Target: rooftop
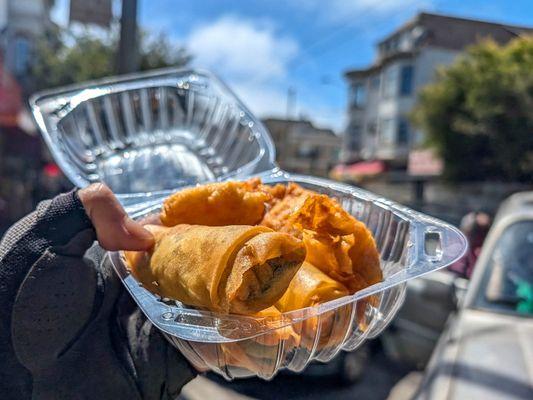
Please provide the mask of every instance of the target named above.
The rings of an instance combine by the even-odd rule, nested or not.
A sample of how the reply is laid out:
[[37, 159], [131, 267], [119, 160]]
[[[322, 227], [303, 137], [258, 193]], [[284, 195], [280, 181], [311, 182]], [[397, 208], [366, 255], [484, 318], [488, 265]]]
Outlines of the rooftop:
[[[368, 68], [349, 70], [344, 74], [348, 77], [355, 76], [372, 72], [393, 59], [412, 54], [423, 47], [429, 46], [458, 51], [483, 39], [491, 39], [501, 44], [506, 43], [516, 37], [523, 35], [533, 34], [533, 27], [517, 26], [495, 22], [471, 19], [447, 15], [435, 14], [422, 12], [391, 33], [378, 43], [379, 54], [376, 62]], [[409, 34], [407, 49], [399, 45], [401, 37]]]
[[304, 119], [294, 119], [272, 118], [266, 118], [261, 121], [267, 126], [267, 128], [272, 131], [277, 128], [282, 130], [287, 131], [296, 127], [300, 128], [298, 132], [303, 132], [319, 134], [327, 135], [332, 136], [336, 136], [334, 132], [330, 129], [316, 127], [311, 121]]
[[505, 24], [496, 22], [486, 21], [446, 15], [427, 13], [422, 12], [418, 14], [412, 19], [378, 43], [380, 46], [395, 36], [417, 26], [427, 29], [426, 38], [423, 42], [434, 46], [450, 49], [460, 50], [482, 38], [486, 38], [490, 37], [497, 42], [503, 44], [515, 37], [525, 34], [533, 34], [533, 27], [518, 26]]

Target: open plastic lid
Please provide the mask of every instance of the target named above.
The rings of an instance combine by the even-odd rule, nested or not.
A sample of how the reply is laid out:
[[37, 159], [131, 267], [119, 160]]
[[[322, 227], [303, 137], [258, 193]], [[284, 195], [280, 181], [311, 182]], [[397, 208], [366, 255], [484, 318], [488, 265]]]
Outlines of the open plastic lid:
[[268, 131], [225, 84], [208, 72], [184, 69], [167, 69], [157, 71], [101, 80], [39, 93], [30, 98], [32, 112], [56, 162], [70, 180], [79, 188], [98, 181], [106, 183], [127, 207], [140, 202], [165, 196], [174, 189], [202, 182], [224, 180], [229, 178], [242, 179], [255, 173], [275, 168], [275, 149]]

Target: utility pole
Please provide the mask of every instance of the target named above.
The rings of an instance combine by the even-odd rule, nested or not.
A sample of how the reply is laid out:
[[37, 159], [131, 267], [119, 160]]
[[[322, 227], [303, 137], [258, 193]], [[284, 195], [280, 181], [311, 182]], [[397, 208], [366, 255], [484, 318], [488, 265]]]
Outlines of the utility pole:
[[294, 111], [296, 100], [296, 90], [294, 87], [290, 86], [288, 89], [287, 94], [286, 115], [286, 120], [290, 120], [292, 115]]
[[138, 70], [138, 65], [139, 61], [138, 52], [137, 13], [137, 0], [122, 0], [122, 6], [120, 22], [120, 37], [117, 64], [117, 70], [118, 74], [122, 74], [134, 72]]

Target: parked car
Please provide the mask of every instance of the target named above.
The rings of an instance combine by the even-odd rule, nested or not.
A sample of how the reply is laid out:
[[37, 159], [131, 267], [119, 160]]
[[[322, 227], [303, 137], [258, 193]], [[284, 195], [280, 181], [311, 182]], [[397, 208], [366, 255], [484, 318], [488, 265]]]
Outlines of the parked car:
[[420, 400], [459, 399], [533, 399], [533, 192], [514, 194], [502, 204], [476, 264], [470, 284], [458, 311], [450, 318], [433, 354], [415, 398]]

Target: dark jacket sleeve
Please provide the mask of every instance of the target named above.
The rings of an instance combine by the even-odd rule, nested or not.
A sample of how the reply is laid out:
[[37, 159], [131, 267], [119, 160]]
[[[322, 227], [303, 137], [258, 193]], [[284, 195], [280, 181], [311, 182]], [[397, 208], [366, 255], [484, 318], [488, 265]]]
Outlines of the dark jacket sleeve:
[[[14, 368], [5, 372], [0, 382], [6, 382], [5, 378], [10, 378], [11, 384], [0, 384], [0, 393], [15, 394], [10, 398], [59, 399], [81, 398], [116, 399], [152, 399], [171, 398], [174, 387], [171, 382], [180, 381], [179, 388], [195, 375], [188, 365], [172, 348], [172, 355], [183, 363], [168, 381], [169, 357], [161, 357], [169, 348], [160, 335], [135, 308], [112, 270], [101, 262], [103, 251], [96, 246], [87, 251], [94, 243], [95, 233], [76, 193], [71, 192], [39, 205], [37, 210], [9, 230], [0, 246], [0, 272], [8, 277], [0, 295], [0, 306], [9, 312], [2, 324], [0, 356], [7, 356]], [[125, 328], [119, 321], [126, 321], [130, 325], [147, 327], [139, 330]], [[129, 307], [119, 307], [123, 302], [129, 302]]]
[[21, 365], [14, 352], [11, 334], [11, 323], [14, 303], [18, 291], [22, 283], [32, 266], [45, 252], [49, 247], [65, 245], [79, 232], [93, 229], [75, 192], [73, 191], [40, 203], [35, 211], [21, 220], [8, 230], [0, 242], [0, 310], [0, 359], [7, 368], [0, 368], [0, 394], [5, 394], [2, 399], [21, 398], [28, 398], [31, 393], [31, 375], [27, 368]]

